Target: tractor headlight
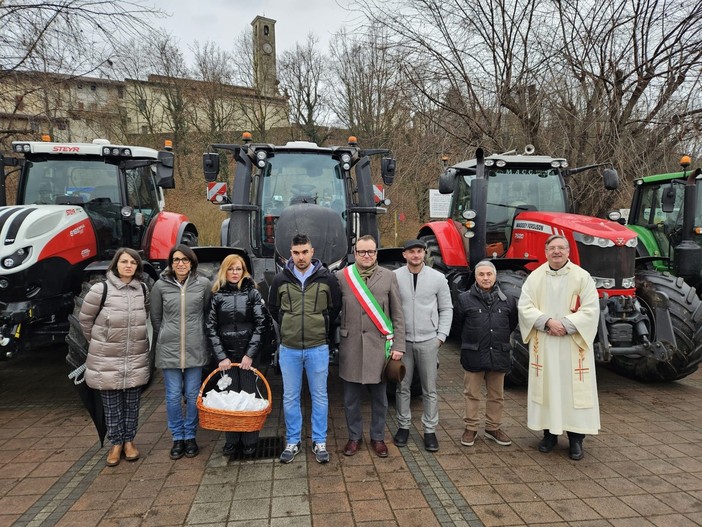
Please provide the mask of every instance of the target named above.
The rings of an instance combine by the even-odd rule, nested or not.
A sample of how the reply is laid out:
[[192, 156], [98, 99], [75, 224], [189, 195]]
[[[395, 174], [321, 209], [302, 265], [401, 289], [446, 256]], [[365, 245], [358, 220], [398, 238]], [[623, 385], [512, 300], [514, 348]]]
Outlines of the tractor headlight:
[[23, 263], [31, 254], [31, 246], [18, 249], [13, 253], [2, 260], [2, 266], [7, 269], [12, 269], [17, 267]]
[[585, 245], [597, 246], [605, 248], [608, 247], [613, 247], [615, 244], [613, 240], [608, 239], [581, 233], [575, 232], [573, 235], [575, 240]]
[[592, 277], [595, 282], [596, 288], [601, 289], [611, 289], [615, 287], [615, 282], [613, 278], [606, 278], [596, 277]]
[[267, 152], [264, 150], [259, 150], [256, 152], [257, 166], [260, 168], [264, 168], [266, 164], [267, 156]]
[[347, 153], [346, 153], [341, 156], [342, 165], [342, 169], [346, 171], [350, 170], [351, 155]]
[[628, 247], [637, 247], [638, 243], [638, 237], [635, 237], [628, 240], [627, 241], [625, 245]]
[[484, 165], [487, 167], [491, 167], [495, 165], [494, 160], [488, 159], [487, 158], [484, 162]]
[[626, 289], [634, 288], [635, 286], [635, 277], [632, 277], [628, 278], [624, 278], [622, 281], [622, 287]]

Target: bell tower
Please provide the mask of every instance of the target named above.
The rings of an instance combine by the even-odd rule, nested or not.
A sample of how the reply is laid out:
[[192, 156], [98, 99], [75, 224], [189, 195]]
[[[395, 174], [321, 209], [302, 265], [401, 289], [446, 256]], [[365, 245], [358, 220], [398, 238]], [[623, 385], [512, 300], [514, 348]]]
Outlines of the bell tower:
[[261, 16], [257, 16], [251, 23], [253, 30], [253, 60], [255, 88], [263, 95], [272, 96], [278, 95], [276, 61], [275, 20]]

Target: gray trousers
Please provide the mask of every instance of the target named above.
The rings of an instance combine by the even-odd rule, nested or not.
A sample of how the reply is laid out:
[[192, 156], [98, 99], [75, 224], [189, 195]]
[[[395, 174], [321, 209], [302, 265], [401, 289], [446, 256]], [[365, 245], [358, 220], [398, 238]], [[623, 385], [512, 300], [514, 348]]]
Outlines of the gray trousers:
[[402, 382], [397, 386], [396, 397], [396, 409], [399, 428], [409, 429], [411, 424], [411, 412], [410, 408], [412, 379], [415, 373], [419, 375], [422, 389], [423, 409], [422, 422], [425, 433], [435, 433], [439, 423], [438, 402], [436, 387], [438, 352], [440, 344], [438, 337], [422, 342], [414, 342], [406, 341], [406, 348], [402, 360], [406, 368], [406, 374]]
[[363, 384], [346, 381], [343, 381], [344, 391], [344, 405], [348, 431], [349, 439], [354, 440], [361, 440], [363, 436], [363, 425], [361, 411], [361, 399], [364, 387], [367, 389], [371, 397], [371, 414], [370, 439], [376, 441], [384, 441], [387, 410], [388, 404], [387, 400], [386, 383], [370, 384]]

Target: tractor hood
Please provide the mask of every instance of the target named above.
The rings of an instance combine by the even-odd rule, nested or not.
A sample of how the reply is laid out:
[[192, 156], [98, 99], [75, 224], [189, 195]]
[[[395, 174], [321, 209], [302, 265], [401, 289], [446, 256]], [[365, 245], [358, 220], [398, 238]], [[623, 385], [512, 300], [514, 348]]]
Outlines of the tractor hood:
[[534, 230], [550, 234], [565, 234], [571, 232], [612, 241], [616, 245], [624, 245], [630, 240], [636, 238], [636, 234], [617, 222], [599, 218], [574, 214], [547, 212], [533, 212], [529, 211], [518, 215], [515, 221], [515, 230]]
[[283, 210], [277, 221], [276, 229], [275, 248], [278, 261], [288, 259], [290, 255], [291, 239], [298, 234], [306, 234], [310, 239], [314, 248], [314, 257], [318, 259], [326, 266], [334, 267], [347, 256], [348, 247], [346, 234], [342, 220], [333, 210], [316, 204], [302, 203], [290, 206]]
[[0, 206], [0, 275], [7, 275], [25, 270], [40, 261], [56, 257], [73, 264], [95, 257], [97, 248], [94, 230], [85, 210], [80, 207], [55, 205]]
[[[637, 234], [616, 222], [604, 219], [565, 213], [527, 211], [518, 215], [514, 221], [510, 246], [506, 256], [510, 258], [529, 258], [538, 260], [539, 264], [545, 262], [545, 254], [544, 249], [546, 241], [550, 236], [556, 234], [564, 236], [568, 241], [571, 248], [571, 259], [576, 263], [581, 264], [581, 248], [588, 247], [595, 249], [621, 248], [627, 253], [632, 251], [632, 266], [637, 242]], [[619, 259], [624, 258], [620, 253]], [[633, 267], [630, 274], [633, 276]]]

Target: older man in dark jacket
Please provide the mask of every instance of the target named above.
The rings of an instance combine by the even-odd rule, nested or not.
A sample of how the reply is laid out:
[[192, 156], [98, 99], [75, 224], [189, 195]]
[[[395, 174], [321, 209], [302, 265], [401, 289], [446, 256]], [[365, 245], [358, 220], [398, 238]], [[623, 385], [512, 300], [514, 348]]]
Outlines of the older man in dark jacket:
[[469, 290], [459, 295], [456, 310], [456, 315], [461, 328], [461, 363], [464, 369], [465, 429], [460, 443], [465, 446], [473, 446], [480, 421], [478, 413], [481, 395], [481, 389], [484, 379], [487, 389], [485, 438], [504, 446], [509, 446], [512, 440], [501, 430], [504, 398], [504, 378], [511, 366], [509, 339], [518, 322], [516, 298], [506, 295], [500, 288], [496, 281], [496, 269], [490, 261], [484, 259], [475, 266], [475, 282]]

